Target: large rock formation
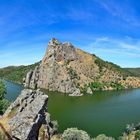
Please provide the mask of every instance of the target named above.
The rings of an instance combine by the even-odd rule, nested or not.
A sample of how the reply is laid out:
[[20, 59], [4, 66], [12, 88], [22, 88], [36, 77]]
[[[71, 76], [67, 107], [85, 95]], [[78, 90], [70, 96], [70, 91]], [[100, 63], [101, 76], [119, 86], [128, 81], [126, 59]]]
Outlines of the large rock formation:
[[[75, 95], [81, 95], [79, 88], [76, 87], [75, 82], [76, 77], [72, 77], [72, 74], [74, 74], [70, 66], [67, 64], [78, 59], [78, 56], [76, 50], [71, 43], [60, 43], [55, 39], [53, 39], [49, 42], [47, 51], [44, 57], [40, 66], [36, 67], [34, 71], [29, 71], [27, 74], [25, 82], [25, 87], [29, 87], [34, 89], [37, 88], [43, 88], [48, 89], [52, 91], [58, 91], [66, 93], [72, 93]], [[71, 76], [70, 74], [71, 71]]]
[[[85, 52], [81, 50], [76, 48], [70, 43], [61, 43], [57, 40], [53, 38], [49, 43], [48, 46], [46, 53], [40, 65], [35, 68], [35, 70], [31, 71], [28, 72], [26, 78], [25, 83], [25, 87], [34, 88], [32, 89], [41, 88], [47, 89], [51, 91], [57, 91], [65, 93], [72, 93], [69, 95], [74, 96], [79, 96], [84, 92], [92, 94], [96, 89], [108, 90], [117, 89], [122, 87], [127, 88], [132, 87], [137, 88], [135, 87], [140, 87], [140, 79], [134, 77], [130, 77], [126, 76], [126, 71], [122, 69], [118, 66], [104, 61], [94, 55]], [[94, 84], [96, 85], [92, 84], [97, 82], [102, 84]], [[131, 83], [130, 81], [131, 78]]]
[[[47, 108], [48, 96], [43, 94], [40, 90], [35, 91], [28, 89], [24, 89], [21, 93], [21, 95], [17, 98], [15, 102], [11, 104], [12, 105], [8, 108], [3, 117], [7, 117], [9, 118], [8, 122], [13, 140], [38, 140], [39, 135], [39, 131], [43, 124], [45, 127], [44, 132], [46, 132], [45, 137], [48, 137], [48, 140], [52, 134], [53, 136], [54, 131], [53, 130], [53, 124], [50, 120], [50, 116], [48, 112], [47, 114]], [[12, 118], [11, 116], [12, 114]]]

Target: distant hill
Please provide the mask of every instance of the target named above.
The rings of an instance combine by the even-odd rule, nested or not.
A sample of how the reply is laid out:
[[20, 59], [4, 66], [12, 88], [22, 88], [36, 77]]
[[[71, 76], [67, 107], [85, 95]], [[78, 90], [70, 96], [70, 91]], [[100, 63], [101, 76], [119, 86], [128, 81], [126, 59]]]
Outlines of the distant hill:
[[38, 62], [36, 63], [31, 65], [25, 66], [24, 65], [20, 66], [11, 66], [3, 68], [0, 69], [0, 78], [4, 78], [5, 79], [10, 80], [17, 83], [22, 83], [23, 81], [23, 79], [26, 75], [29, 70], [33, 69], [38, 65], [39, 65], [40, 62]]
[[130, 72], [134, 75], [140, 77], [140, 68], [126, 68], [124, 69]]

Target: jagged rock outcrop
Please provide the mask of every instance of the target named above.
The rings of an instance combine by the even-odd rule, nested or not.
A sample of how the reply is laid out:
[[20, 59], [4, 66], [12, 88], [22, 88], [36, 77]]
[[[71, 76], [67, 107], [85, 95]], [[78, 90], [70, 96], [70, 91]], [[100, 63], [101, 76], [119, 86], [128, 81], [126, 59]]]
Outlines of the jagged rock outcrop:
[[8, 108], [3, 117], [10, 116], [12, 113], [12, 117], [8, 120], [8, 122], [13, 140], [15, 139], [16, 140], [38, 140], [39, 135], [39, 131], [42, 125], [46, 126], [44, 132], [46, 132], [45, 136], [49, 138], [48, 139], [52, 136], [54, 132], [53, 129], [53, 123], [51, 122], [49, 113], [47, 112], [47, 108], [48, 96], [43, 94], [42, 92], [38, 90], [24, 89], [14, 103], [13, 102], [9, 108]]
[[108, 62], [106, 62], [102, 60], [94, 55], [85, 52], [79, 49], [74, 47], [71, 43], [61, 43], [57, 40], [53, 38], [49, 43], [48, 46], [46, 53], [40, 65], [35, 68], [35, 70], [31, 71], [28, 72], [26, 78], [25, 83], [25, 87], [34, 88], [32, 89], [40, 88], [47, 89], [51, 91], [57, 91], [70, 94], [70, 96], [80, 96], [85, 92], [91, 94], [96, 90], [109, 90], [132, 87], [133, 88], [140, 87], [140, 78], [138, 78], [130, 76], [128, 78], [127, 72], [122, 69], [118, 66]]
[[36, 65], [35, 70], [30, 70], [27, 74], [26, 78], [25, 79], [25, 87], [29, 87], [33, 89], [36, 89], [37, 87], [37, 83], [39, 79], [39, 66], [37, 66]]
[[55, 39], [53, 39], [49, 42], [47, 51], [44, 57], [40, 66], [38, 67], [36, 67], [34, 71], [29, 71], [27, 74], [25, 82], [25, 87], [29, 87], [34, 89], [37, 88], [43, 88], [48, 89], [52, 91], [58, 91], [66, 93], [73, 93], [71, 94], [77, 96], [81, 95], [79, 88], [76, 87], [75, 83], [75, 79], [70, 77], [69, 70], [70, 68], [66, 66], [69, 62], [78, 60], [77, 59], [77, 55], [76, 50], [71, 43], [60, 43]]

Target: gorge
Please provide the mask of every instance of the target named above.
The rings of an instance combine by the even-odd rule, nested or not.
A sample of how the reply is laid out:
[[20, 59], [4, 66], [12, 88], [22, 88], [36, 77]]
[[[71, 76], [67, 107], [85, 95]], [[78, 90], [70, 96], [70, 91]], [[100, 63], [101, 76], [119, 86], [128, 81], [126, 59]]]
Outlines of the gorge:
[[[90, 136], [94, 137], [102, 133], [116, 138], [121, 135], [124, 130], [126, 126], [126, 124], [137, 123], [140, 121], [139, 117], [140, 113], [139, 108], [140, 93], [139, 95], [140, 90], [139, 89], [135, 89], [133, 90], [111, 91], [96, 91], [94, 95], [90, 95], [79, 97], [69, 97], [64, 94], [59, 94], [55, 93], [53, 94], [46, 92], [49, 96], [48, 108], [48, 112], [50, 113], [53, 120], [57, 120], [59, 125], [59, 132], [62, 132], [69, 127], [77, 127], [86, 131], [90, 134]], [[8, 88], [8, 92], [6, 96], [8, 100], [13, 101], [14, 101], [20, 92], [19, 87], [22, 91], [22, 86], [9, 82], [6, 82], [7, 88]], [[9, 88], [10, 86], [10, 89], [14, 89], [15, 90], [14, 94]], [[12, 93], [12, 95], [16, 94], [16, 96], [11, 96]]]
[[[3, 116], [6, 116], [12, 112], [12, 118], [8, 119], [8, 124], [11, 125], [12, 136], [18, 139], [37, 139], [41, 126], [44, 125], [43, 132], [47, 132], [47, 134], [50, 138], [50, 129], [53, 135], [56, 130], [53, 131], [51, 119], [47, 124], [48, 117], [45, 114], [49, 112], [51, 115], [53, 120], [57, 120], [59, 125], [59, 133], [62, 134], [67, 128], [76, 127], [89, 133], [91, 137], [95, 137], [102, 133], [116, 138], [121, 135], [125, 128], [126, 124], [137, 123], [139, 122], [139, 117], [140, 113], [138, 106], [140, 97], [139, 92], [140, 82], [140, 78], [135, 75], [126, 69], [124, 69], [112, 63], [103, 60], [93, 54], [90, 54], [74, 47], [70, 42], [62, 43], [53, 37], [48, 44], [48, 47], [44, 57], [41, 62], [28, 66], [12, 67], [8, 67], [0, 70], [1, 72], [0, 77], [4, 79], [7, 86], [7, 93], [6, 98], [11, 101], [14, 101]], [[8, 79], [17, 83], [21, 83], [23, 78], [23, 86], [5, 80]], [[34, 132], [38, 135], [35, 135], [31, 132]], [[29, 129], [26, 131], [25, 126]], [[70, 96], [78, 96], [76, 97], [68, 97]], [[131, 130], [135, 130], [134, 126]], [[74, 131], [78, 131], [76, 128]], [[49, 103], [48, 100], [48, 95], [49, 97]]]

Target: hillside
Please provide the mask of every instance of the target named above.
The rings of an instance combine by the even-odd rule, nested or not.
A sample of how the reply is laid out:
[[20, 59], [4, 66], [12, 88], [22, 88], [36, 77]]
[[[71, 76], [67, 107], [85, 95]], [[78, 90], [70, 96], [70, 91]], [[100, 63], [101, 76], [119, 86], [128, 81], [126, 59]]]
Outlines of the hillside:
[[134, 75], [140, 77], [140, 68], [126, 68], [124, 69], [130, 72]]
[[29, 87], [34, 89], [39, 88], [47, 89], [51, 91], [57, 91], [65, 93], [72, 93], [71, 96], [79, 96], [85, 93], [89, 93], [91, 94], [96, 90], [116, 90], [130, 88], [136, 88], [140, 87], [140, 79], [136, 77], [134, 77], [132, 73], [112, 63], [106, 62], [94, 55], [83, 51], [81, 49], [75, 48], [70, 42], [62, 43], [57, 40], [53, 38], [49, 43], [48, 46], [47, 50], [43, 59], [40, 65], [35, 68], [34, 71], [30, 70], [27, 75], [26, 78], [25, 83], [25, 87]]
[[3, 68], [0, 69], [0, 78], [4, 78], [5, 79], [10, 80], [17, 83], [22, 83], [23, 81], [23, 77], [25, 77], [27, 72], [31, 69], [33, 69], [38, 65], [39, 65], [40, 62], [38, 62], [36, 63], [31, 65], [25, 66], [11, 66]]

